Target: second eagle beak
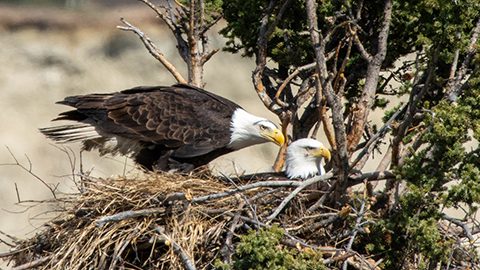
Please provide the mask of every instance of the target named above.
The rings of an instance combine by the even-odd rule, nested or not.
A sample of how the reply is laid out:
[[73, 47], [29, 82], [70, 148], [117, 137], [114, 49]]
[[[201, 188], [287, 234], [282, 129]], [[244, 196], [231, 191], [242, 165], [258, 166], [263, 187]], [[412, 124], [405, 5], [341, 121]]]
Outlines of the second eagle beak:
[[317, 157], [323, 157], [328, 161], [330, 161], [331, 157], [331, 153], [330, 152], [327, 148], [323, 147], [318, 147], [313, 153], [314, 156]]

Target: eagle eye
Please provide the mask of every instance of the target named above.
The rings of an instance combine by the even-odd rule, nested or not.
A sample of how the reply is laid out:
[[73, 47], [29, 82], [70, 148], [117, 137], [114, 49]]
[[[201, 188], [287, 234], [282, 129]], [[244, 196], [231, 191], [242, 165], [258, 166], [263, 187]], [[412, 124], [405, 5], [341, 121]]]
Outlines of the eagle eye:
[[305, 149], [309, 151], [315, 150], [314, 149], [314, 148], [310, 146], [305, 147]]

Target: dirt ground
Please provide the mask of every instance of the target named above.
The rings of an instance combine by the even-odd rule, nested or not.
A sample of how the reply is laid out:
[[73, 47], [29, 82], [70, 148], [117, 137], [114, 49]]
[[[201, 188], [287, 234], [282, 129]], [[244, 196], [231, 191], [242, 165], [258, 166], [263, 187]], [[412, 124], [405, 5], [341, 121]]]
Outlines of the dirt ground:
[[[44, 200], [52, 198], [50, 192], [36, 176], [50, 185], [58, 185], [57, 189], [66, 192], [74, 192], [71, 161], [67, 155], [39, 133], [37, 128], [54, 125], [49, 121], [66, 108], [53, 103], [68, 95], [98, 92], [111, 92], [141, 85], [170, 85], [175, 81], [152, 56], [148, 54], [139, 40], [132, 33], [122, 32], [114, 27], [119, 24], [119, 18], [123, 17], [145, 30], [164, 53], [181, 71], [186, 69], [178, 56], [172, 37], [164, 25], [158, 24], [152, 12], [144, 6], [117, 8], [111, 10], [91, 10], [81, 11], [53, 10], [42, 8], [15, 8], [0, 5], [0, 106], [2, 111], [0, 115], [0, 192], [0, 231], [22, 238], [34, 236], [36, 228], [49, 218], [46, 206], [30, 208], [36, 203], [17, 204], [18, 200]], [[251, 73], [254, 67], [253, 60], [226, 53], [220, 52], [206, 65], [205, 75], [206, 89], [231, 99], [240, 104], [249, 111], [277, 122], [275, 116], [266, 110], [256, 96], [251, 83]], [[269, 171], [276, 154], [276, 147], [272, 144], [252, 147], [220, 158], [211, 164], [213, 168], [224, 173]], [[128, 160], [120, 156], [99, 158], [97, 152], [82, 154], [82, 171], [91, 171], [92, 175], [103, 177], [138, 173]], [[69, 145], [75, 162], [74, 171], [79, 172], [79, 145]], [[212, 47], [221, 47], [224, 41], [217, 35], [212, 35]], [[27, 170], [17, 166], [9, 150]], [[8, 250], [8, 246], [0, 242], [0, 253]], [[1, 234], [0, 239], [8, 239]]]

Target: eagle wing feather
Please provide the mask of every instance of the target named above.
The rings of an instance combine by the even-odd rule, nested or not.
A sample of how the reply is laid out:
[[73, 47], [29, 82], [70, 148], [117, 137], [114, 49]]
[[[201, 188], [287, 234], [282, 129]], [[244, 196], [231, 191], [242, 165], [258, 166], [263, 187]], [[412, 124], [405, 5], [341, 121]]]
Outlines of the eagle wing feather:
[[84, 116], [82, 122], [92, 124], [102, 136], [118, 136], [145, 143], [160, 144], [176, 149], [173, 155], [179, 157], [192, 157], [204, 154], [227, 145], [230, 139], [230, 121], [233, 113], [239, 106], [228, 100], [198, 88], [184, 85], [177, 85], [170, 87], [139, 87], [111, 94], [96, 94], [68, 97], [59, 103], [75, 107], [76, 110], [61, 114], [57, 120], [79, 120]]

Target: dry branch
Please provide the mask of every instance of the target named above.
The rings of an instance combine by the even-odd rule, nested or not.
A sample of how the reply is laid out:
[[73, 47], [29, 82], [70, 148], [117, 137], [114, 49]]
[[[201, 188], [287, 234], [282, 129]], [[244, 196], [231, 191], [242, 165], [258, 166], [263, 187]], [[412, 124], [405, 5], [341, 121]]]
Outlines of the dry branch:
[[335, 173], [340, 177], [337, 180], [339, 184], [337, 184], [338, 189], [335, 193], [337, 198], [345, 189], [344, 185], [348, 176], [348, 167], [347, 144], [345, 127], [342, 115], [343, 115], [343, 111], [340, 99], [342, 99], [334, 93], [331, 79], [326, 66], [325, 50], [326, 44], [318, 28], [318, 20], [316, 12], [316, 3], [312, 0], [307, 0], [306, 3], [307, 15], [309, 30], [313, 48], [315, 53], [316, 66], [319, 77], [319, 83], [322, 88], [322, 92], [327, 101], [332, 111], [332, 118], [335, 135], [336, 151], [334, 158], [339, 172]]
[[174, 241], [164, 233], [157, 227], [156, 231], [159, 236], [160, 236], [160, 240], [166, 243], [171, 246], [175, 254], [177, 254], [180, 258], [183, 264], [185, 270], [196, 270], [195, 264], [194, 263], [190, 257], [181, 246]]
[[45, 263], [51, 259], [50, 256], [45, 257], [41, 258], [40, 258], [30, 262], [12, 268], [12, 270], [23, 270], [36, 268]]
[[[386, 56], [387, 50], [387, 43], [392, 12], [392, 0], [384, 0], [383, 19], [381, 28], [377, 38], [377, 43], [376, 54], [371, 57], [364, 55], [367, 53], [363, 52], [364, 58], [370, 58], [368, 62], [367, 73], [365, 80], [365, 84], [361, 96], [353, 114], [352, 126], [348, 136], [348, 152], [352, 153], [358, 144], [362, 136], [365, 125], [367, 123], [368, 117], [374, 102], [374, 96], [376, 92], [381, 68], [383, 62]], [[357, 47], [362, 52], [360, 43], [355, 37]]]
[[314, 177], [310, 179], [306, 180], [287, 196], [275, 210], [271, 215], [267, 217], [267, 221], [270, 221], [276, 218], [289, 202], [301, 191], [307, 187], [320, 181], [324, 181], [329, 179], [333, 177], [333, 173], [327, 173], [327, 174], [320, 176]]
[[152, 56], [160, 62], [174, 77], [178, 83], [188, 83], [183, 77], [176, 69], [174, 65], [169, 62], [166, 58], [146, 34], [136, 27], [124, 19], [120, 18], [121, 22], [127, 26], [117, 26], [118, 29], [125, 31], [129, 31], [133, 32], [140, 38], [144, 45]]

